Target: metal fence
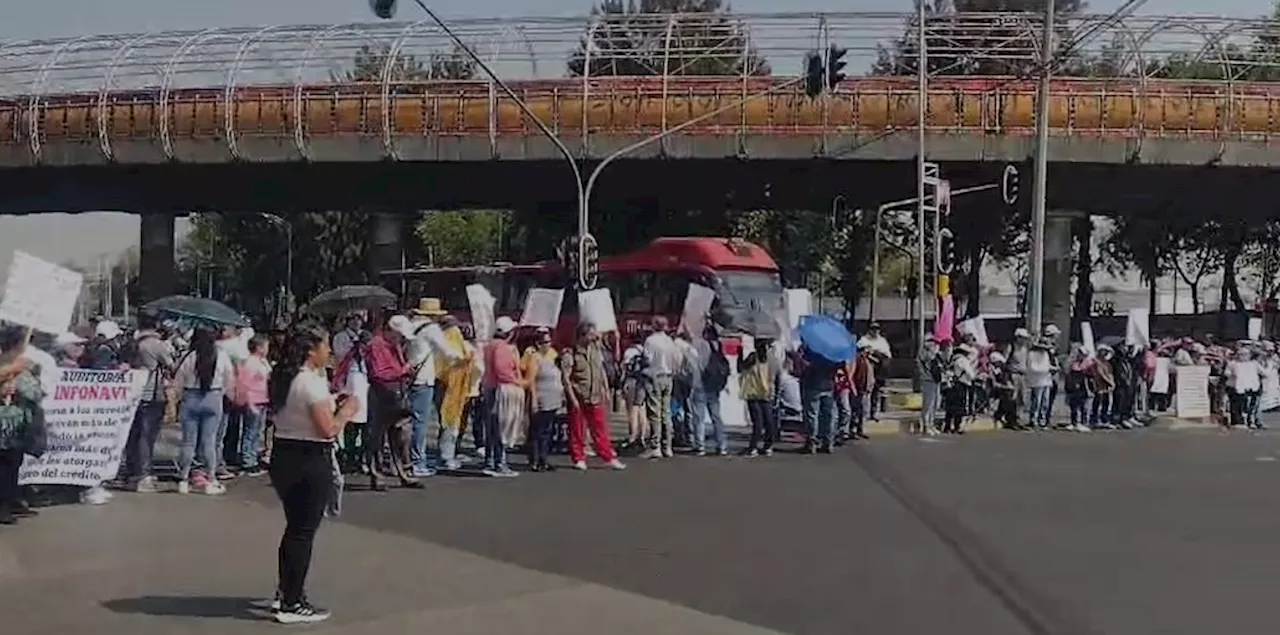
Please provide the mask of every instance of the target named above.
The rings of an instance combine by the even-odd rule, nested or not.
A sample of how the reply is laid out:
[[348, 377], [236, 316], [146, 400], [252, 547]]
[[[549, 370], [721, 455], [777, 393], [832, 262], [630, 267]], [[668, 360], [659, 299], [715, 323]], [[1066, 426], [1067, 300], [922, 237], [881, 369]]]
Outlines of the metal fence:
[[[252, 28], [85, 36], [72, 39], [0, 42], [0, 99], [53, 94], [292, 84], [321, 84], [355, 79], [380, 83], [458, 75], [479, 80], [438, 27], [425, 22], [334, 25], [287, 25]], [[914, 73], [915, 16], [897, 13], [713, 14], [634, 14], [560, 18], [477, 19], [456, 21], [454, 30], [504, 77], [514, 80], [625, 75], [677, 76], [798, 75], [805, 53], [834, 45], [847, 49], [849, 76], [881, 72]], [[1227, 82], [1270, 76], [1273, 69], [1280, 72], [1280, 26], [1271, 21], [1199, 17], [1140, 16], [1117, 19], [1102, 14], [1063, 19], [1056, 54], [1062, 54], [1061, 70], [1140, 78], [1171, 74], [1167, 60]], [[1032, 13], [937, 14], [925, 22], [926, 37], [933, 60], [929, 70], [941, 74], [1017, 75], [1032, 69], [1039, 58], [1039, 18]]]

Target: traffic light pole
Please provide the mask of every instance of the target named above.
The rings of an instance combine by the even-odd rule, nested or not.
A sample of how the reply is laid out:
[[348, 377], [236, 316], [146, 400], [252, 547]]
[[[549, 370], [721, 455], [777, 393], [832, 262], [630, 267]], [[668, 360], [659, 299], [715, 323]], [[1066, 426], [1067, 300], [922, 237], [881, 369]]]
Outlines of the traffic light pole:
[[1045, 260], [1044, 248], [1047, 200], [1047, 159], [1049, 132], [1050, 62], [1053, 51], [1055, 0], [1046, 0], [1041, 50], [1041, 55], [1044, 61], [1038, 81], [1036, 103], [1036, 140], [1034, 160], [1033, 191], [1030, 240], [1031, 248], [1028, 294], [1028, 331], [1038, 333], [1043, 326], [1043, 291]]
[[[926, 125], [928, 88], [927, 84], [928, 64], [926, 29], [926, 10], [924, 0], [917, 0], [918, 60], [917, 103], [918, 134], [917, 163], [917, 220], [918, 224], [917, 251], [918, 265], [917, 296], [921, 301], [925, 294], [925, 232], [926, 222], [925, 193], [926, 167]], [[925, 320], [922, 304], [917, 302], [918, 317], [915, 344], [917, 352], [923, 344], [925, 337]]]

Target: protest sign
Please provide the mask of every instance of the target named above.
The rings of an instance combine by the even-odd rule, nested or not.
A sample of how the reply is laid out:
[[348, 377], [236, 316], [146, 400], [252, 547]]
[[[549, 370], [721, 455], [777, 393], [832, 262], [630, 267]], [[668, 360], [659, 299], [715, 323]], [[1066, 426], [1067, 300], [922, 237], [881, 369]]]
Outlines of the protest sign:
[[0, 300], [0, 320], [18, 324], [49, 333], [64, 333], [69, 329], [83, 281], [81, 274], [45, 261], [20, 251], [16, 251], [9, 269], [3, 296]]
[[1080, 324], [1082, 347], [1083, 351], [1090, 355], [1096, 354], [1096, 346], [1094, 333], [1090, 322], [1083, 322]]
[[785, 289], [784, 294], [784, 306], [788, 321], [787, 330], [794, 329], [798, 326], [801, 318], [813, 313], [812, 293], [808, 289], [801, 288], [797, 289]]
[[554, 329], [558, 324], [564, 293], [563, 289], [534, 288], [529, 290], [521, 317], [520, 326], [542, 327]]
[[1151, 394], [1168, 394], [1170, 387], [1170, 374], [1171, 360], [1167, 357], [1157, 357], [1153, 377], [1150, 389]]
[[466, 292], [476, 341], [487, 341], [491, 339], [494, 331], [496, 301], [487, 288], [480, 284], [473, 284], [466, 287]]
[[977, 344], [981, 348], [986, 348], [990, 346], [990, 341], [985, 324], [985, 320], [983, 316], [978, 316], [960, 322], [956, 324], [956, 330], [963, 334], [972, 336]]
[[1259, 406], [1262, 411], [1270, 411], [1280, 408], [1280, 376], [1273, 370], [1264, 370], [1262, 377], [1262, 383]]
[[1247, 325], [1248, 335], [1248, 339], [1256, 341], [1261, 339], [1263, 328], [1263, 319], [1260, 317], [1250, 317]]
[[595, 325], [598, 332], [605, 333], [618, 331], [618, 326], [612, 298], [609, 288], [599, 288], [590, 291], [580, 292], [578, 297], [580, 318]]
[[41, 458], [27, 457], [20, 470], [19, 483], [23, 485], [66, 485], [92, 487], [115, 478], [146, 377], [145, 373], [130, 371], [102, 371], [61, 368], [61, 375], [43, 404], [47, 434], [47, 451]]
[[699, 336], [703, 333], [710, 310], [715, 298], [715, 292], [710, 288], [697, 284], [690, 284], [685, 300], [681, 321], [681, 325], [685, 331], [694, 336]]
[[1177, 366], [1176, 385], [1175, 406], [1177, 418], [1208, 418], [1211, 414], [1211, 410], [1208, 389], [1210, 370], [1209, 366]]
[[1126, 330], [1126, 344], [1140, 348], [1144, 348], [1150, 346], [1150, 314], [1148, 309], [1130, 309], [1128, 313], [1128, 318]]

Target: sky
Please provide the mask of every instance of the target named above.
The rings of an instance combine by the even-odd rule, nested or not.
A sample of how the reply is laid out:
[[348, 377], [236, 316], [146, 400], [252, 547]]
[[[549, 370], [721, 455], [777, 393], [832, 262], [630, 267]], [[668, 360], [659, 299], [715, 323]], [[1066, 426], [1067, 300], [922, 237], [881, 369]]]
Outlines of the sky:
[[[84, 0], [11, 1], [0, 24], [0, 42], [22, 39], [68, 38], [83, 35], [223, 27], [354, 22], [371, 21], [367, 0]], [[132, 215], [112, 213], [95, 213], [75, 215], [50, 214], [22, 217], [0, 217], [0, 255], [19, 247], [36, 255], [56, 261], [74, 260], [89, 265], [100, 256], [119, 253], [138, 242], [138, 219]], [[593, 0], [430, 0], [432, 8], [445, 18], [573, 16], [587, 13]], [[768, 0], [738, 0], [730, 2], [737, 12], [908, 11], [914, 6], [912, 0], [790, 0], [784, 5]], [[1217, 13], [1235, 17], [1253, 17], [1268, 14], [1273, 0], [1235, 0], [1208, 5], [1201, 0], [1148, 0], [1140, 13], [1159, 15]], [[1119, 6], [1123, 0], [1090, 0], [1088, 11], [1103, 14]], [[417, 20], [420, 9], [402, 0], [399, 19]]]

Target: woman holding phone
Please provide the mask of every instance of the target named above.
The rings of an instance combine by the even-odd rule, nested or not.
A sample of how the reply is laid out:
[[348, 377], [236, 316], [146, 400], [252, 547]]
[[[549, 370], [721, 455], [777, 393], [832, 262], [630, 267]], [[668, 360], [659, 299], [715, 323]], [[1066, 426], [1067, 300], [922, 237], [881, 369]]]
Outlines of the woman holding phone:
[[326, 369], [331, 353], [328, 335], [322, 329], [303, 329], [290, 336], [283, 359], [274, 369], [270, 384], [272, 405], [276, 408], [275, 437], [270, 464], [270, 479], [284, 507], [286, 525], [279, 547], [279, 578], [276, 598], [272, 605], [275, 621], [286, 624], [321, 622], [329, 617], [329, 612], [310, 604], [305, 595], [305, 584], [311, 560], [314, 537], [333, 494], [334, 477], [332, 466], [335, 439], [361, 407], [359, 398], [347, 395], [338, 406], [330, 393]]

